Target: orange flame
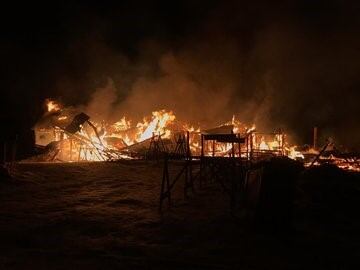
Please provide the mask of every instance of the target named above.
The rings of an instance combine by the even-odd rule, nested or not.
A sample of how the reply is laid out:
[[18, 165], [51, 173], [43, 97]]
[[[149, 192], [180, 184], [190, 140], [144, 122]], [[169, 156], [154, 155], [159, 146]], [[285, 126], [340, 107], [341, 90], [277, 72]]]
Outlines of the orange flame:
[[155, 134], [162, 135], [163, 138], [167, 138], [171, 135], [171, 131], [166, 127], [170, 124], [175, 120], [175, 116], [172, 111], [168, 112], [164, 110], [159, 110], [161, 111], [156, 111], [152, 112], [152, 119], [149, 123], [145, 118], [143, 122], [144, 123], [138, 123], [137, 126], [138, 130], [139, 130], [137, 134], [137, 141], [142, 141], [152, 137], [154, 133]]
[[53, 100], [49, 99], [46, 100], [47, 111], [50, 112], [56, 112], [61, 110], [61, 106]]

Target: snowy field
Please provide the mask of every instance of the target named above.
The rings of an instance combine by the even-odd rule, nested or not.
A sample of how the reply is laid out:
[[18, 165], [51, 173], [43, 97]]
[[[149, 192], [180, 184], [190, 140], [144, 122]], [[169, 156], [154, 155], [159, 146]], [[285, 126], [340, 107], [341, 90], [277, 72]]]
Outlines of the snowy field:
[[[218, 186], [214, 185], [199, 190], [187, 200], [182, 199], [182, 182], [178, 186], [174, 207], [169, 211], [166, 206], [162, 214], [158, 212], [160, 184], [162, 175], [162, 163], [137, 161], [125, 161], [114, 163], [25, 163], [16, 165], [16, 180], [0, 183], [0, 269], [354, 269], [355, 258], [359, 255], [360, 247], [359, 236], [354, 235], [343, 226], [328, 233], [322, 228], [312, 227], [300, 222], [292, 235], [275, 235], [255, 232], [251, 227], [251, 223], [245, 220], [233, 219], [229, 213], [229, 199]], [[173, 165], [175, 171], [181, 167]]]

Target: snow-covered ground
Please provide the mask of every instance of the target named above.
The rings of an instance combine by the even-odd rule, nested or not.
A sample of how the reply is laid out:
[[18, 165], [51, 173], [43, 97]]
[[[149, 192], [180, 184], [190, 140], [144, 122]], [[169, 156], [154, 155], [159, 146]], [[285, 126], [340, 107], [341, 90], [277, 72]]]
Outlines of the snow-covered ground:
[[[161, 215], [158, 211], [160, 185], [162, 174], [162, 163], [131, 160], [113, 163], [18, 163], [15, 174], [16, 180], [0, 183], [0, 269], [252, 269], [332, 269], [327, 267], [345, 267], [336, 269], [347, 269], [347, 263], [343, 256], [339, 256], [339, 247], [351, 257], [359, 246], [357, 241], [351, 242], [338, 237], [335, 244], [333, 238], [301, 230], [290, 236], [278, 236], [255, 233], [248, 222], [231, 218], [229, 211], [229, 200], [219, 187], [214, 185], [199, 190], [187, 200], [182, 199], [182, 183], [179, 183], [175, 196], [175, 203], [172, 209], [165, 208]], [[181, 167], [174, 165], [170, 167], [175, 171]]]

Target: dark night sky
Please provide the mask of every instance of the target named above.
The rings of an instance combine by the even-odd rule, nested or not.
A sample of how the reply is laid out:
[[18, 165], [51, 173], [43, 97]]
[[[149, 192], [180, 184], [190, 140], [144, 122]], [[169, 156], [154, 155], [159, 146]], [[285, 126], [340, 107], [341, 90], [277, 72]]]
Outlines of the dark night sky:
[[[262, 108], [261, 113], [267, 117], [267, 121], [286, 128], [296, 134], [304, 142], [311, 137], [311, 126], [318, 125], [325, 135], [334, 136], [341, 142], [360, 147], [359, 105], [360, 91], [360, 9], [353, 4], [342, 1], [286, 1], [286, 5], [280, 2], [266, 1], [134, 1], [49, 1], [45, 4], [31, 1], [25, 5], [18, 3], [3, 6], [0, 25], [1, 31], [2, 92], [1, 118], [8, 128], [8, 134], [20, 133], [30, 128], [42, 114], [42, 105], [45, 98], [54, 97], [67, 104], [77, 105], [86, 103], [94, 90], [110, 77], [121, 91], [118, 96], [118, 103], [126, 99], [138, 77], [155, 78], [160, 75], [159, 62], [161, 56], [171, 51], [176, 59], [190, 64], [184, 64], [187, 76], [200, 85], [204, 76], [196, 71], [195, 66], [208, 71], [209, 77], [220, 75], [232, 86], [230, 107]], [[218, 64], [215, 72], [211, 60]], [[203, 85], [213, 85], [212, 81]], [[251, 120], [258, 118], [247, 116]]]

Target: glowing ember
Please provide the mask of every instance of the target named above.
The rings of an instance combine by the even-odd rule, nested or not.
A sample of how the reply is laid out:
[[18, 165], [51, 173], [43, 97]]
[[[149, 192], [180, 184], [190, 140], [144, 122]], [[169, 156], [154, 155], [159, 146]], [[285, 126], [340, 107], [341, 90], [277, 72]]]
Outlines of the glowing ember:
[[325, 163], [336, 165], [338, 167], [345, 170], [356, 172], [360, 172], [360, 161], [358, 158], [354, 157], [348, 158], [340, 157], [336, 157], [333, 155], [329, 155], [331, 156], [323, 157], [325, 156], [320, 156], [318, 160], [312, 164], [312, 162], [308, 162], [304, 164], [307, 167], [312, 166], [310, 165], [318, 166]]
[[304, 155], [300, 152], [296, 150], [296, 146], [291, 146], [293, 147], [287, 148], [288, 152], [287, 156], [292, 159], [296, 160], [297, 159], [304, 159]]
[[50, 112], [56, 112], [61, 110], [61, 106], [59, 104], [52, 100], [48, 99], [46, 101], [47, 111]]
[[68, 117], [66, 116], [61, 116], [57, 118], [59, 119], [57, 120], [62, 121], [68, 119]]

